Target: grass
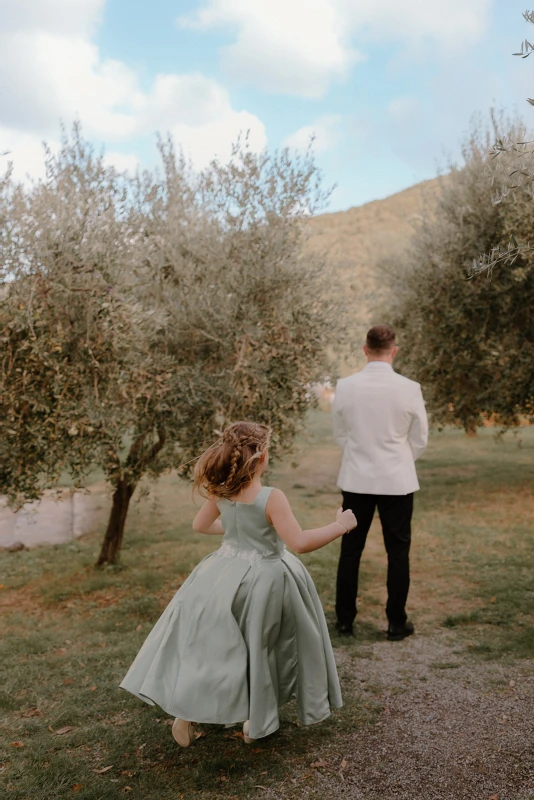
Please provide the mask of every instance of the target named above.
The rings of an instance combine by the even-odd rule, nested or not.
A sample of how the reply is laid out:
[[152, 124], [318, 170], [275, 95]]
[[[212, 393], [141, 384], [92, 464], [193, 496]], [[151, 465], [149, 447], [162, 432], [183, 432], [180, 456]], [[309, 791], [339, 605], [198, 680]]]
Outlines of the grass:
[[[46, 800], [75, 796], [84, 800], [111, 800], [128, 795], [146, 800], [261, 797], [262, 787], [295, 789], [312, 785], [327, 743], [375, 720], [382, 701], [368, 690], [363, 698], [352, 659], [371, 657], [371, 645], [384, 637], [385, 560], [379, 527], [374, 523], [363, 559], [358, 638], [349, 644], [332, 636], [343, 655], [341, 675], [346, 706], [323, 725], [305, 730], [297, 725], [294, 708], [286, 707], [280, 732], [247, 749], [236, 731], [204, 726], [205, 741], [185, 752], [175, 747], [165, 715], [118, 690], [117, 685], [157, 617], [192, 567], [217, 544], [192, 532], [190, 525], [194, 510], [189, 488], [170, 475], [154, 486], [154, 497], [133, 507], [120, 567], [97, 571], [93, 567], [102, 531], [67, 545], [1, 555], [2, 653], [0, 712], [7, 735], [0, 754], [7, 797], [16, 800]], [[410, 611], [421, 637], [447, 627], [456, 649], [467, 659], [520, 659], [534, 656], [534, 549], [531, 545], [531, 523], [534, 513], [534, 431], [524, 429], [520, 448], [512, 435], [497, 443], [489, 430], [473, 441], [454, 431], [435, 434], [419, 467], [422, 489], [417, 498], [414, 522]], [[316, 411], [293, 463], [278, 467], [270, 480], [285, 489], [302, 524], [309, 527], [329, 522], [340, 500], [334, 483], [339, 456], [329, 441], [329, 415]], [[315, 579], [329, 622], [333, 622], [334, 580], [338, 548], [336, 544], [302, 558]], [[436, 671], [452, 669], [454, 664], [445, 660], [430, 665]]]

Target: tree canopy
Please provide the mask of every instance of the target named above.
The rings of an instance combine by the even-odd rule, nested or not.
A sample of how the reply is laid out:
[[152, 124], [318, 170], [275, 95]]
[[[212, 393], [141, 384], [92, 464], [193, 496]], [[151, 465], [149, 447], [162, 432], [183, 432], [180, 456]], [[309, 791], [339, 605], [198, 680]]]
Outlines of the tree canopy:
[[5, 222], [2, 233], [0, 325], [2, 344], [0, 415], [0, 489], [14, 502], [36, 497], [65, 470], [82, 486], [91, 466], [100, 465], [113, 490], [113, 505], [99, 563], [112, 563], [118, 558], [129, 501], [141, 477], [175, 467], [187, 475], [190, 461], [212, 442], [228, 422], [247, 417], [272, 426], [274, 457], [288, 450], [313, 398], [308, 386], [331, 372], [331, 350], [339, 350], [346, 338], [348, 316], [342, 295], [320, 259], [302, 255], [307, 218], [327, 201], [311, 153], [302, 156], [288, 152], [254, 154], [243, 140], [236, 144], [230, 163], [213, 162], [202, 173], [195, 173], [169, 140], [160, 142], [162, 168], [130, 176], [118, 173], [84, 140], [78, 127], [65, 136], [59, 154], [46, 153], [46, 179], [32, 184], [16, 184], [8, 175], [0, 187], [0, 214]]
[[409, 251], [393, 258], [387, 267], [387, 280], [390, 290], [389, 317], [403, 337], [399, 360], [402, 370], [423, 383], [425, 395], [435, 423], [461, 425], [471, 433], [489, 417], [505, 425], [516, 425], [522, 416], [532, 419], [534, 410], [534, 254], [529, 248], [518, 251], [510, 268], [478, 273], [472, 268], [480, 253], [490, 253], [514, 236], [518, 239], [532, 240], [534, 229], [534, 208], [530, 192], [525, 188], [494, 202], [495, 186], [489, 175], [493, 131], [483, 134], [475, 132], [465, 145], [463, 152], [464, 163], [442, 179], [441, 193], [436, 206], [416, 228]]

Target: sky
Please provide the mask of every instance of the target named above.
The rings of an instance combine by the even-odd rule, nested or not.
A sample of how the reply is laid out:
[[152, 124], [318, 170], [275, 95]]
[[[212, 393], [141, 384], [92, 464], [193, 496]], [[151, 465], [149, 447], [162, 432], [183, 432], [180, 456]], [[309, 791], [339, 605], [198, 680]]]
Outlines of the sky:
[[525, 99], [534, 96], [534, 59], [513, 58], [524, 38], [534, 39], [534, 27], [523, 20], [524, 0], [207, 0], [0, 0], [0, 153], [9, 152], [0, 162], [13, 161], [16, 176], [22, 179], [44, 175], [43, 141], [56, 148], [62, 127], [80, 120], [84, 136], [105, 150], [107, 161], [123, 171], [157, 164], [156, 133], [170, 133], [199, 170], [215, 156], [225, 161], [239, 132], [248, 132], [253, 149], [306, 148], [313, 134], [317, 162], [323, 172], [326, 187], [334, 186], [329, 210], [341, 210], [386, 196], [432, 176], [459, 157], [461, 142], [477, 113], [485, 115], [492, 106], [521, 113], [528, 123], [534, 112]]

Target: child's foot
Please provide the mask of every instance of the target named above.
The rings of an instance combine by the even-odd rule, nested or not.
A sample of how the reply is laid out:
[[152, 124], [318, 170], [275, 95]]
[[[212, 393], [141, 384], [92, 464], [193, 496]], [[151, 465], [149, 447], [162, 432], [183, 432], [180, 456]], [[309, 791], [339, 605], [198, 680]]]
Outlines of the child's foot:
[[248, 720], [244, 723], [243, 728], [243, 738], [245, 743], [248, 744], [254, 743], [255, 739], [249, 737], [249, 722]]
[[189, 746], [195, 740], [195, 723], [190, 722], [176, 717], [172, 727], [172, 733], [173, 737], [178, 744], [183, 747]]

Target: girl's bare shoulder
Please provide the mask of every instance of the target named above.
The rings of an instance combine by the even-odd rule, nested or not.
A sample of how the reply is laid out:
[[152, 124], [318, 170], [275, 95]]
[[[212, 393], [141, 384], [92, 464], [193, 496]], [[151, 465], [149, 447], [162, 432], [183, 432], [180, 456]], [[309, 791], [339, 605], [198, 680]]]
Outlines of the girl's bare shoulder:
[[273, 487], [269, 495], [267, 502], [267, 508], [270, 510], [276, 510], [286, 508], [290, 505], [285, 494], [280, 488]]

